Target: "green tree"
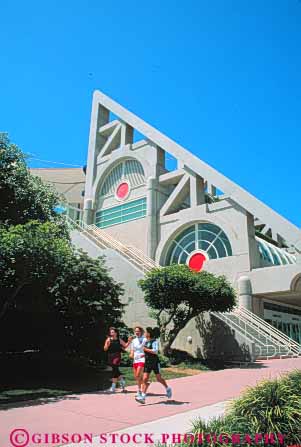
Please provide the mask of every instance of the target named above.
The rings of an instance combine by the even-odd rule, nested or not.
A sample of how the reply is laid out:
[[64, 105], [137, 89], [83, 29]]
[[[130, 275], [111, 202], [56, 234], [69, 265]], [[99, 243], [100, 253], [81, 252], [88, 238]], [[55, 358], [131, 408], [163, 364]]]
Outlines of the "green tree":
[[38, 312], [43, 319], [45, 327], [49, 324], [53, 326], [53, 320], [57, 318], [56, 335], [50, 330], [48, 340], [44, 341], [50, 348], [71, 352], [85, 352], [86, 354], [98, 351], [109, 325], [123, 326], [121, 319], [123, 312], [123, 306], [120, 299], [123, 293], [123, 287], [111, 278], [102, 258], [92, 259], [85, 253], [74, 248], [67, 239], [60, 237], [60, 229], [52, 222], [41, 223], [36, 221], [32, 221], [23, 225], [18, 225], [0, 229], [0, 320], [4, 319], [8, 312], [18, 308], [18, 312]]
[[229, 311], [235, 306], [235, 291], [224, 276], [216, 276], [211, 273], [205, 271], [199, 272], [195, 272], [185, 265], [173, 265], [165, 267], [152, 269], [148, 274], [147, 272], [145, 279], [139, 280], [138, 284], [144, 292], [146, 302], [151, 309], [153, 315], [156, 319], [160, 332], [161, 342], [165, 356], [170, 352], [171, 346], [178, 334], [187, 324], [193, 318], [206, 311]]
[[93, 352], [97, 351], [102, 343], [109, 326], [123, 327], [124, 325], [121, 320], [124, 307], [120, 299], [124, 292], [122, 285], [114, 281], [109, 274], [108, 270], [105, 265], [103, 258], [93, 259], [84, 252], [80, 250], [74, 250], [73, 254], [67, 258], [60, 272], [53, 283], [49, 288], [49, 292], [52, 298], [52, 302], [55, 309], [60, 315], [64, 322], [65, 334], [65, 342], [69, 350], [85, 352]]
[[19, 148], [15, 145], [11, 144], [6, 134], [0, 134], [0, 225], [4, 226], [23, 224], [33, 220], [44, 222], [48, 221], [56, 223], [61, 229], [62, 235], [67, 236], [67, 230], [64, 218], [55, 212], [55, 207], [64, 200], [50, 185], [46, 185], [39, 177], [33, 176], [27, 168], [25, 156]]
[[9, 308], [14, 304], [20, 292], [26, 285], [33, 284], [37, 285], [43, 281], [43, 288], [47, 288], [57, 275], [66, 261], [72, 255], [72, 248], [68, 240], [61, 237], [61, 230], [58, 226], [51, 222], [41, 223], [37, 221], [31, 221], [26, 224], [0, 228], [0, 283], [1, 297], [0, 320], [4, 317]]
[[12, 323], [14, 314], [23, 314], [39, 315], [47, 327], [53, 327], [53, 321], [57, 321], [55, 333], [48, 339], [44, 338], [46, 345], [58, 346], [58, 342], [69, 351], [98, 349], [108, 325], [122, 326], [121, 319], [123, 307], [119, 297], [124, 293], [121, 285], [114, 282], [105, 266], [103, 259], [92, 259], [86, 254], [79, 251], [71, 244], [65, 219], [54, 211], [55, 207], [62, 202], [62, 198], [50, 187], [29, 173], [24, 155], [18, 147], [10, 143], [6, 135], [2, 134], [0, 138], [0, 317], [2, 328], [4, 318], [9, 312], [9, 318], [4, 321]]

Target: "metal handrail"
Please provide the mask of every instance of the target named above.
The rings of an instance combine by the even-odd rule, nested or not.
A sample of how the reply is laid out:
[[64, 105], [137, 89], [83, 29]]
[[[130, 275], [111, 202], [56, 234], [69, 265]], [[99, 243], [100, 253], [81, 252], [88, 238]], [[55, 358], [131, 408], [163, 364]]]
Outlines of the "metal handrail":
[[231, 326], [236, 328], [237, 329], [247, 338], [252, 339], [251, 341], [252, 341], [256, 342], [265, 347], [267, 343], [265, 343], [252, 334], [248, 333], [247, 330], [246, 324], [243, 320], [242, 323], [244, 323], [245, 327], [243, 327], [239, 324], [231, 319], [229, 316], [232, 316], [231, 312], [222, 314], [218, 312], [209, 312], [212, 314], [217, 317], [221, 320], [223, 321], [225, 320], [230, 323]]
[[273, 332], [279, 335], [280, 337], [289, 341], [297, 347], [301, 348], [301, 345], [297, 342], [278, 329], [271, 325], [261, 318], [252, 312], [245, 308], [239, 308], [238, 311], [250, 317], [258, 322], [258, 323], [263, 324], [266, 326], [271, 326]]
[[[245, 329], [244, 329], [238, 324], [229, 318], [227, 314], [224, 313], [222, 314], [218, 312], [209, 312], [221, 320], [224, 321], [226, 320], [227, 324], [231, 327], [238, 330], [243, 337], [247, 340], [250, 340], [255, 343], [255, 346], [259, 349], [260, 353], [260, 356], [263, 356], [268, 358], [272, 358], [277, 355], [276, 347], [274, 345], [268, 344], [263, 343], [260, 339], [258, 339], [253, 335], [247, 332], [246, 324], [247, 323], [243, 322], [245, 325]], [[273, 349], [273, 354], [268, 354], [269, 349]], [[266, 355], [263, 355], [263, 349], [266, 349]], [[231, 313], [228, 314], [231, 315]]]
[[251, 330], [255, 332], [257, 334], [256, 337], [259, 340], [264, 339], [264, 343], [266, 344], [269, 342], [273, 342], [273, 345], [278, 348], [279, 351], [282, 346], [283, 348], [283, 344], [274, 341], [264, 333], [261, 332], [248, 321], [234, 313], [229, 314], [239, 319], [239, 324], [243, 324], [243, 325], [248, 327], [248, 331], [251, 337], [253, 335], [251, 332]]
[[68, 216], [66, 216], [67, 221], [72, 225], [84, 233], [87, 237], [91, 239], [95, 242], [102, 245], [103, 248], [113, 248], [125, 257], [130, 261], [143, 272], [148, 272], [153, 268], [159, 266], [154, 261], [147, 257], [141, 252], [137, 250], [130, 246], [125, 245], [100, 229], [95, 225], [87, 225], [82, 221], [76, 221], [72, 219]]
[[[227, 318], [228, 324], [241, 330], [239, 331], [247, 338], [256, 340], [259, 343], [263, 345], [268, 349], [272, 347], [274, 351], [274, 355], [279, 354], [280, 356], [294, 354], [294, 353], [287, 344], [275, 342], [272, 344], [267, 343], [268, 340], [266, 334], [263, 334], [251, 325], [249, 321], [245, 321], [243, 316], [239, 316], [238, 314], [233, 312], [229, 312], [228, 315], [232, 315], [239, 319], [237, 323], [230, 318], [226, 317], [225, 313], [213, 313], [217, 316], [222, 320]], [[266, 339], [266, 343], [263, 343], [261, 339], [250, 333], [250, 327], [257, 332]], [[287, 350], [284, 354], [283, 349]], [[246, 329], [248, 325], [249, 329]]]
[[300, 350], [290, 339], [286, 339], [275, 332], [267, 324], [262, 324], [251, 318], [253, 317], [247, 316], [246, 319], [254, 326], [255, 330], [257, 330], [263, 334], [265, 334], [270, 340], [274, 340], [275, 343], [279, 343], [288, 347], [292, 352], [298, 353], [301, 351]]
[[156, 267], [157, 265], [144, 255], [136, 252], [132, 248], [131, 246], [127, 246], [116, 240], [111, 236], [99, 229], [94, 225], [90, 225], [89, 229], [94, 232], [103, 240], [110, 246], [115, 249], [119, 252], [126, 255], [131, 254], [129, 255], [133, 255], [129, 257], [134, 257], [137, 261], [141, 262], [147, 267], [149, 267], [149, 269]]
[[[273, 338], [269, 332], [264, 332], [269, 331], [269, 326], [273, 327], [267, 323], [263, 321], [265, 324], [264, 331], [262, 329], [262, 323], [260, 327], [255, 324], [252, 318], [253, 314], [249, 312], [248, 318], [244, 313], [240, 313], [236, 309], [232, 314], [241, 321], [246, 320], [245, 322], [254, 330], [259, 334], [264, 337], [267, 341], [268, 339], [273, 342], [274, 346], [278, 348], [279, 355], [284, 355], [281, 349], [286, 349], [288, 354], [300, 354], [299, 349], [294, 346], [289, 342], [289, 343], [285, 340], [279, 337], [275, 337]], [[257, 318], [259, 321], [260, 319], [258, 316]], [[253, 334], [249, 334], [250, 336]]]
[[287, 347], [288, 343], [285, 340], [280, 337], [278, 337], [271, 333], [267, 322], [265, 325], [259, 323], [255, 320], [253, 320], [252, 316], [246, 315], [242, 313], [235, 311], [232, 313], [238, 316], [238, 315], [248, 321], [249, 325], [256, 331], [264, 337], [274, 342], [274, 344], [282, 346], [285, 344]]
[[[266, 346], [267, 345], [260, 340], [258, 339], [253, 335], [251, 334], [247, 334], [247, 330], [243, 328], [238, 324], [230, 318], [225, 313], [221, 314], [221, 313], [217, 312], [210, 312], [210, 313], [218, 318], [223, 321], [226, 320], [230, 322], [232, 327], [233, 326], [236, 327], [239, 331], [243, 333], [243, 335], [247, 337], [252, 339], [252, 341], [256, 342], [264, 346]], [[231, 315], [231, 313], [228, 314]], [[222, 317], [221, 315], [222, 315], [224, 316]]]
[[301, 351], [301, 345], [294, 340], [289, 337], [256, 315], [244, 308], [239, 309], [234, 312], [242, 315], [252, 323], [258, 330], [260, 332], [264, 333], [264, 332], [268, 333], [269, 338], [273, 338], [284, 344], [290, 348], [294, 352], [299, 355]]
[[139, 259], [139, 261], [143, 261], [147, 266], [148, 264], [151, 268], [155, 267], [158, 267], [159, 265], [155, 263], [152, 259], [146, 256], [143, 252], [139, 250], [134, 247], [127, 245], [125, 245], [119, 241], [118, 241], [94, 225], [93, 226], [93, 230], [97, 232], [100, 236], [101, 237], [106, 239], [115, 245], [117, 243], [119, 247], [122, 252], [127, 252], [131, 253]]

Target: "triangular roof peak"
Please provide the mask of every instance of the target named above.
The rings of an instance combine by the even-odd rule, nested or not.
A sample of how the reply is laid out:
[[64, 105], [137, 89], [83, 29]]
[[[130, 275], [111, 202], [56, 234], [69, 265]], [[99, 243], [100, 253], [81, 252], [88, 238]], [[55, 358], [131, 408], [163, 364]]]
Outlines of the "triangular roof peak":
[[300, 229], [238, 185], [174, 141], [156, 129], [100, 91], [96, 90], [93, 95], [92, 117], [91, 121], [90, 138], [90, 144], [95, 139], [96, 127], [99, 122], [98, 116], [100, 106], [118, 117], [123, 122], [143, 135], [149, 140], [173, 156], [192, 171], [225, 193], [230, 198], [249, 212], [261, 222], [265, 224], [272, 229], [273, 235], [279, 235], [290, 245], [295, 246], [301, 253], [301, 233]]

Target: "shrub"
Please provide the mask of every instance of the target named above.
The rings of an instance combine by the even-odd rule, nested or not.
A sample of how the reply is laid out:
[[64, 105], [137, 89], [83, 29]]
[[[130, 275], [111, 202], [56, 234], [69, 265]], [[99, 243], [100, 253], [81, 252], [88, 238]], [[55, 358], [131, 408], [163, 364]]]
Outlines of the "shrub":
[[160, 353], [158, 355], [161, 368], [162, 367], [166, 367], [170, 366], [170, 362], [169, 358]]
[[[196, 420], [193, 425], [192, 430], [193, 433], [226, 433], [231, 434], [235, 433], [240, 434], [242, 440], [245, 434], [249, 434], [254, 437], [255, 433], [267, 434], [271, 433], [275, 434], [275, 445], [281, 445], [277, 438], [277, 432], [285, 435], [284, 445], [301, 444], [301, 395], [300, 391], [301, 379], [301, 371], [296, 370], [289, 374], [273, 380], [265, 380], [259, 383], [254, 387], [250, 387], [241, 397], [233, 401], [228, 408], [224, 417], [211, 420], [208, 424], [201, 420]], [[232, 444], [238, 446], [247, 444], [242, 442], [242, 444]], [[257, 445], [263, 445], [263, 441], [257, 443]], [[233, 445], [229, 442], [228, 446]]]
[[132, 366], [133, 360], [134, 359], [131, 359], [128, 351], [126, 351], [122, 353], [122, 355], [121, 366], [125, 367], [129, 367]]
[[164, 267], [155, 268], [146, 274], [145, 278], [138, 281], [138, 284], [144, 293], [146, 303], [150, 307], [152, 315], [156, 319], [160, 334], [160, 339], [163, 353], [168, 356], [173, 343], [181, 330], [194, 318], [199, 316], [202, 312], [209, 311], [214, 311], [225, 312], [230, 310], [235, 306], [236, 298], [236, 292], [228, 281], [225, 276], [217, 276], [207, 271], [196, 272], [192, 270], [186, 265], [180, 265], [176, 264]]

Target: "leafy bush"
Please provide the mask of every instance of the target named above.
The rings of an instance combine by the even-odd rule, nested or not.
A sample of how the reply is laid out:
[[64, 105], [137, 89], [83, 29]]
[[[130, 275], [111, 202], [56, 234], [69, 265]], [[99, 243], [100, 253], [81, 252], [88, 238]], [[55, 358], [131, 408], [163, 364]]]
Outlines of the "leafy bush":
[[176, 365], [183, 363], [192, 363], [196, 360], [195, 359], [192, 355], [185, 351], [177, 349], [171, 349], [168, 357], [170, 360], [171, 364]]
[[166, 367], [170, 366], [170, 362], [169, 358], [160, 353], [158, 355], [161, 368], [162, 367]]
[[[54, 210], [63, 200], [52, 188], [37, 177], [32, 175], [26, 165], [26, 158], [20, 149], [10, 143], [6, 135], [0, 134], [0, 317], [0, 349], [4, 352], [9, 352], [13, 332], [26, 333], [14, 346], [15, 351], [33, 349], [48, 352], [52, 351], [63, 352], [69, 355], [82, 355], [92, 360], [101, 361], [104, 356], [100, 347], [103, 343], [108, 327], [112, 325], [119, 327], [123, 326], [121, 319], [124, 307], [120, 299], [123, 294], [122, 285], [114, 281], [105, 265], [104, 258], [94, 259], [72, 246], [66, 220]], [[28, 318], [33, 322], [32, 326], [22, 332], [16, 321], [23, 311], [26, 316], [24, 323], [28, 326]], [[27, 332], [34, 333], [34, 328], [39, 335], [30, 340]], [[33, 318], [34, 314], [38, 314], [38, 318]]]
[[171, 265], [165, 267], [155, 268], [146, 274], [145, 278], [138, 281], [138, 284], [145, 294], [145, 300], [151, 310], [152, 314], [156, 319], [160, 333], [160, 339], [163, 352], [165, 355], [169, 355], [172, 344], [181, 330], [195, 317], [206, 311], [217, 311], [222, 312], [229, 311], [235, 306], [236, 294], [235, 290], [224, 276], [217, 276], [207, 271], [195, 272], [185, 265]]
[[127, 341], [130, 336], [133, 336], [134, 332], [132, 328], [130, 328], [124, 324], [120, 327], [119, 325], [118, 327], [120, 338], [121, 338], [125, 341]]
[[[236, 446], [248, 444], [242, 441], [245, 434], [250, 434], [253, 440], [256, 433], [265, 434], [275, 434], [275, 441], [274, 445], [283, 445], [277, 438], [278, 433], [285, 435], [284, 445], [301, 444], [301, 370], [296, 370], [285, 376], [272, 380], [265, 380], [259, 383], [254, 387], [250, 387], [241, 397], [233, 401], [228, 408], [224, 417], [217, 418], [207, 423], [201, 420], [196, 420], [193, 425], [192, 430], [194, 434], [201, 433], [205, 434], [214, 433], [219, 434], [223, 433], [234, 434], [241, 434], [242, 444], [228, 442], [229, 446], [236, 445]], [[263, 440], [256, 442], [256, 445], [264, 445]]]
[[[239, 398], [234, 401], [227, 409], [225, 416], [221, 417], [205, 422], [200, 419], [196, 420], [193, 424], [191, 432], [195, 435], [200, 434], [204, 440], [206, 435], [211, 435], [212, 440], [214, 434], [228, 436], [229, 441], [226, 445], [239, 447], [242, 446], [251, 445], [264, 446], [264, 439], [254, 442], [254, 437], [256, 433], [264, 435], [268, 434], [271, 440], [271, 434], [274, 434], [274, 441], [267, 445], [281, 446], [288, 446], [301, 443], [301, 397], [300, 393], [301, 377], [301, 371], [297, 370], [284, 377], [272, 380], [265, 380], [261, 382], [254, 387], [250, 388]], [[203, 445], [222, 446], [226, 443], [220, 444], [217, 440], [211, 443], [203, 441]], [[241, 442], [231, 443], [231, 435], [240, 436]], [[176, 445], [187, 446], [197, 446], [197, 441], [194, 443], [182, 443]], [[283, 444], [277, 437], [278, 433], [285, 436]], [[250, 435], [251, 440], [246, 440], [244, 435]]]
[[182, 369], [192, 369], [206, 371], [210, 370], [210, 368], [206, 365], [200, 362], [200, 361], [196, 361], [191, 363], [189, 362], [183, 362], [178, 364], [177, 366]]
[[52, 186], [43, 182], [39, 177], [32, 175], [26, 165], [26, 157], [18, 147], [10, 142], [6, 134], [0, 133], [0, 221], [1, 225], [6, 226], [24, 224], [32, 220], [36, 220], [43, 223], [48, 221], [56, 224], [59, 228], [62, 236], [67, 237], [68, 233], [66, 224], [63, 217], [55, 212], [56, 206], [63, 202], [64, 198], [59, 194], [55, 190]]
[[[208, 422], [198, 419], [194, 421], [191, 431], [194, 435], [202, 435], [203, 445], [218, 446], [225, 445], [232, 446], [261, 445], [288, 446], [301, 443], [301, 397], [300, 393], [301, 383], [301, 370], [296, 370], [288, 374], [277, 379], [271, 380], [264, 380], [253, 387], [248, 388], [246, 392], [239, 398], [233, 401], [228, 407], [224, 416], [213, 419]], [[187, 442], [183, 442], [178, 446], [197, 446], [197, 436], [195, 436], [195, 443]], [[264, 434], [269, 435], [270, 443], [264, 444]], [[263, 440], [257, 439], [255, 443], [255, 434], [263, 434]], [[223, 444], [218, 441], [219, 434], [223, 434]], [[284, 435], [284, 440], [278, 439], [277, 434]], [[236, 436], [235, 442], [232, 443], [231, 434]], [[211, 436], [211, 441], [206, 439], [206, 435]], [[274, 434], [274, 442], [272, 442], [271, 434]], [[245, 435], [249, 435], [251, 439], [245, 438]], [[217, 440], [214, 439], [214, 434], [217, 434]], [[226, 442], [225, 437], [228, 437], [229, 442]], [[240, 436], [240, 444], [237, 437]]]
[[121, 366], [125, 367], [129, 367], [132, 366], [133, 362], [133, 359], [131, 359], [128, 351], [126, 351], [122, 353], [122, 357]]
[[[296, 434], [301, 429], [301, 401], [300, 386], [294, 389], [290, 382], [290, 376], [278, 379], [261, 381], [256, 387], [251, 388], [240, 398], [233, 402], [231, 410], [231, 414], [236, 417], [241, 416], [245, 419], [250, 421], [254, 432], [270, 433], [287, 433]], [[301, 438], [299, 438], [294, 441], [299, 442]], [[296, 373], [293, 380], [296, 381]], [[301, 381], [301, 371], [299, 375]]]

